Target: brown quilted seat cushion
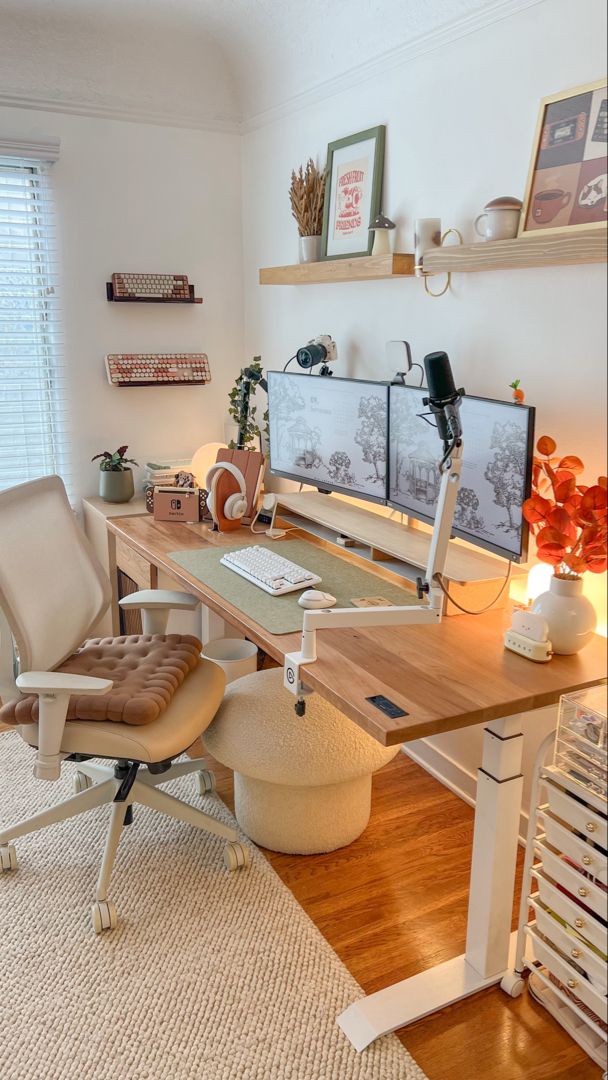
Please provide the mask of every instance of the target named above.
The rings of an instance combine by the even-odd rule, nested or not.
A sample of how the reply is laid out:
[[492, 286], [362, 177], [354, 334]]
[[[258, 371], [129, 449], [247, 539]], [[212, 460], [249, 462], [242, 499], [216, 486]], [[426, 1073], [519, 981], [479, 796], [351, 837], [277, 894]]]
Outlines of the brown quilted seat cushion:
[[[80, 649], [58, 667], [57, 671], [111, 679], [114, 687], [106, 694], [97, 696], [71, 696], [67, 720], [107, 720], [136, 725], [144, 725], [156, 720], [190, 672], [197, 668], [202, 644], [193, 636], [175, 635], [133, 635], [87, 640]], [[38, 696], [22, 695], [0, 707], [0, 721], [10, 725], [18, 725], [36, 722], [38, 718]]]

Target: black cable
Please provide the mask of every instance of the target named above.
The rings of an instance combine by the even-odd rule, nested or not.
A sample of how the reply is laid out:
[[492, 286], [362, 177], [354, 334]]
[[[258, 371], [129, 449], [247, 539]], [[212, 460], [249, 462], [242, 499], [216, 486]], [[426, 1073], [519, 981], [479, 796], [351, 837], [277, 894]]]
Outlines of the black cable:
[[286, 363], [283, 369], [283, 372], [285, 372], [290, 364], [297, 358], [297, 354], [294, 354]]
[[480, 615], [486, 612], [496, 604], [503, 594], [510, 579], [512, 567], [512, 563], [508, 560], [508, 568], [506, 576], [502, 585], [496, 597], [487, 605], [483, 608], [476, 611], [465, 608], [456, 601], [450, 594], [443, 581], [443, 576], [439, 573], [434, 574], [434, 579], [450, 602], [461, 612], [470, 615]]
[[451, 456], [458, 442], [458, 438], [453, 438], [449, 446], [445, 451], [443, 456], [438, 466], [439, 472], [442, 473], [444, 466]]

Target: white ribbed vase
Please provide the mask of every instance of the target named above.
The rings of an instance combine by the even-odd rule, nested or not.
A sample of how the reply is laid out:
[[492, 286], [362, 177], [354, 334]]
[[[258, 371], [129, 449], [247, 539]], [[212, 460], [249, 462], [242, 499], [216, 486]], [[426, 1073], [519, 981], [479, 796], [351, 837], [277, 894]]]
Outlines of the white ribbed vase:
[[320, 261], [321, 257], [321, 235], [313, 236], [299, 236], [299, 264]]
[[582, 593], [583, 585], [582, 578], [561, 578], [554, 575], [551, 580], [549, 590], [538, 596], [533, 603], [531, 610], [546, 619], [554, 652], [558, 654], [573, 654], [578, 652], [590, 641], [596, 626], [596, 615], [593, 605]]

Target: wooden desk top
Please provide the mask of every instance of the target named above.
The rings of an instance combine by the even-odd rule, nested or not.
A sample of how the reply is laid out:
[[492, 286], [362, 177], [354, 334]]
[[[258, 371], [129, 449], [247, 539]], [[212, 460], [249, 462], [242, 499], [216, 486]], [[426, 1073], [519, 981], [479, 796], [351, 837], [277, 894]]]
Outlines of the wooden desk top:
[[[597, 635], [581, 653], [573, 656], [557, 656], [547, 664], [536, 664], [503, 649], [502, 635], [511, 618], [508, 611], [493, 611], [483, 615], [446, 617], [438, 627], [382, 627], [359, 630], [318, 631], [319, 661], [303, 668], [303, 680], [384, 745], [394, 745], [557, 703], [561, 694], [591, 686], [606, 677], [606, 641]], [[281, 663], [286, 652], [298, 650], [300, 634], [272, 635], [168, 558], [168, 552], [203, 546], [257, 542], [248, 529], [222, 536], [212, 532], [209, 526], [158, 523], [148, 516], [108, 520], [109, 531], [191, 592]], [[407, 712], [408, 716], [392, 721], [365, 699], [382, 693]], [[358, 558], [345, 552], [343, 557]]]

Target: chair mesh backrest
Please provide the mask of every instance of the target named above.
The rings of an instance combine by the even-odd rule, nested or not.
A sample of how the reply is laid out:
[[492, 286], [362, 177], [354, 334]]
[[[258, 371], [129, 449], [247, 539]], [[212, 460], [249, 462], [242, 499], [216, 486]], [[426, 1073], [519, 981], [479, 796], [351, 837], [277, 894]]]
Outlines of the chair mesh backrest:
[[52, 670], [80, 646], [110, 602], [111, 592], [109, 581], [78, 524], [67, 497], [63, 483], [58, 476], [50, 476], [17, 486], [0, 493], [0, 605], [8, 622], [19, 653], [20, 670]]

